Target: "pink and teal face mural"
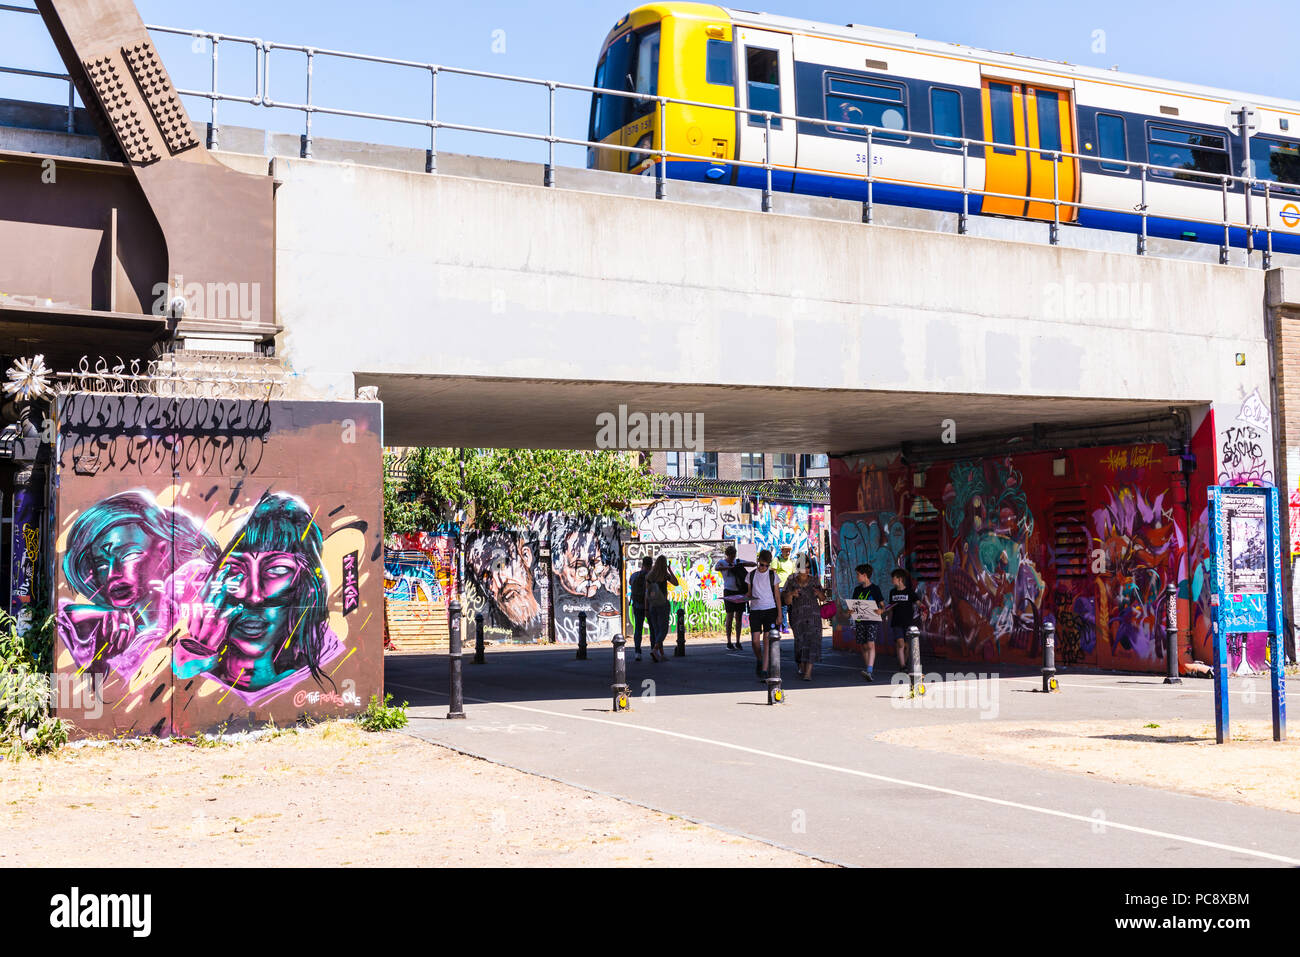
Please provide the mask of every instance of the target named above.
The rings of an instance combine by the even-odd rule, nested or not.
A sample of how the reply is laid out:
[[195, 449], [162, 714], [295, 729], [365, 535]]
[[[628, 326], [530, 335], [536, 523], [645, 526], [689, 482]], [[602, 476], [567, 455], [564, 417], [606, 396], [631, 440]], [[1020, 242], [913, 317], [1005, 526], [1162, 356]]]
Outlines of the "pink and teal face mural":
[[59, 443], [54, 523], [56, 626], [55, 668], [78, 683], [90, 683], [104, 706], [100, 715], [60, 713], [85, 733], [181, 733], [359, 711], [371, 694], [382, 694], [383, 566], [380, 490], [379, 407], [372, 403], [346, 403], [168, 399], [122, 395], [63, 396], [58, 407]]

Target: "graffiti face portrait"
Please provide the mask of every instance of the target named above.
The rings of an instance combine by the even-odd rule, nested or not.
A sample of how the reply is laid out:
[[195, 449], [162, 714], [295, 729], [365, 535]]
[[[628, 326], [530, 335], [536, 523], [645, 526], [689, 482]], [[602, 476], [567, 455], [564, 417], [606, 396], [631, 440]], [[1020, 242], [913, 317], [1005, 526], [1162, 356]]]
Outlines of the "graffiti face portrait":
[[554, 551], [554, 573], [561, 587], [569, 594], [589, 598], [595, 597], [602, 589], [617, 591], [617, 556], [605, 537], [594, 531], [575, 531], [563, 535]]
[[536, 555], [532, 546], [521, 537], [510, 533], [499, 533], [478, 539], [470, 549], [469, 561], [476, 580], [482, 584], [487, 596], [512, 624], [518, 627], [524, 627], [542, 617], [542, 607], [534, 589], [534, 570]]

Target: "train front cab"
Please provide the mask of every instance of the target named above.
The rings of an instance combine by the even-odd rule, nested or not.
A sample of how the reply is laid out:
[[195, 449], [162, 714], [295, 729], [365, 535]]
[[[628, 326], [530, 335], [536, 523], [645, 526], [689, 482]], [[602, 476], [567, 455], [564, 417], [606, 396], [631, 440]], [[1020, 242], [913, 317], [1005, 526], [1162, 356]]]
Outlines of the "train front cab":
[[736, 100], [731, 20], [721, 8], [706, 4], [650, 4], [633, 10], [614, 27], [602, 48], [593, 85], [599, 88], [632, 91], [645, 99], [601, 94], [593, 95], [588, 140], [638, 148], [634, 151], [588, 148], [588, 168], [654, 175], [657, 159], [651, 151], [663, 148], [656, 96], [720, 105], [727, 109], [668, 104], [664, 110], [668, 150], [700, 158], [670, 160], [668, 174], [674, 178], [731, 182], [729, 165], [710, 161], [734, 156], [737, 123], [731, 108]]

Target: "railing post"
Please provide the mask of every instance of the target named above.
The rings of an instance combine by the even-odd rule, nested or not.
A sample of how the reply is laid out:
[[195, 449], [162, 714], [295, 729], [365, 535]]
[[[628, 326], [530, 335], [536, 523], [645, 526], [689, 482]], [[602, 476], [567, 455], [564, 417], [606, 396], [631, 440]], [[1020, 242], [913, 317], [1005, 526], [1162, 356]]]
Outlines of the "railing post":
[[762, 212], [769, 212], [771, 208], [772, 177], [771, 160], [771, 135], [772, 129], [770, 113], [764, 113], [765, 135], [765, 158], [764, 162], [765, 178], [765, 183], [762, 195]]
[[959, 216], [958, 229], [959, 234], [966, 234], [968, 229], [969, 201], [968, 167], [969, 155], [969, 142], [963, 138], [962, 143], [962, 209]]
[[448, 719], [462, 719], [466, 717], [463, 706], [461, 610], [460, 602], [454, 597], [448, 606], [449, 616], [449, 655], [450, 701]]
[[430, 143], [426, 155], [426, 172], [432, 174], [437, 173], [437, 86], [438, 70], [436, 66], [430, 66], [431, 78], [431, 101], [429, 126], [430, 130]]
[[617, 634], [612, 638], [613, 652], [613, 682], [611, 688], [613, 696], [613, 709], [616, 713], [629, 710], [628, 691], [626, 680], [626, 665], [625, 652], [626, 640], [621, 634]]
[[266, 42], [261, 44], [262, 56], [261, 70], [262, 74], [261, 104], [269, 108], [272, 104], [272, 99], [270, 93], [270, 78], [271, 54], [274, 43]]
[[314, 50], [309, 48], [306, 53], [307, 58], [306, 69], [305, 133], [302, 139], [301, 156], [309, 159], [312, 155], [312, 89]]
[[665, 183], [666, 177], [667, 151], [666, 106], [663, 97], [657, 99], [657, 108], [660, 143], [658, 157], [656, 165], [656, 184], [655, 199], [665, 199], [666, 192]]
[[475, 613], [475, 651], [473, 663], [478, 664], [485, 664], [484, 636], [484, 617], [482, 613]]
[[872, 224], [874, 217], [874, 204], [873, 187], [874, 183], [873, 166], [873, 136], [872, 129], [867, 129], [866, 157], [867, 171], [867, 197], [863, 210], [863, 223]]
[[1147, 209], [1147, 168], [1144, 163], [1140, 168], [1140, 203], [1141, 229], [1138, 240], [1138, 255], [1145, 255], [1147, 250], [1147, 230], [1148, 226]]
[[1057, 245], [1059, 241], [1060, 209], [1059, 184], [1059, 175], [1060, 153], [1052, 153], [1053, 169], [1053, 207], [1054, 215], [1049, 234], [1049, 241], [1051, 245]]
[[580, 611], [578, 618], [578, 643], [576, 655], [576, 660], [587, 660], [588, 656], [587, 639], [587, 616], [585, 611]]
[[1270, 182], [1265, 180], [1264, 187], [1266, 245], [1263, 255], [1262, 269], [1266, 270], [1270, 269], [1273, 247], [1270, 204]]
[[219, 38], [213, 34], [212, 41], [211, 78], [211, 90], [213, 94], [210, 103], [210, 122], [207, 147], [210, 151], [219, 149], [218, 105], [219, 49]]
[[555, 154], [555, 103], [556, 85], [554, 81], [547, 82], [548, 92], [549, 119], [548, 124], [548, 156], [544, 174], [544, 187], [554, 187], [555, 181], [554, 176]]
[[1222, 192], [1223, 220], [1223, 241], [1220, 251], [1220, 265], [1227, 265], [1230, 260], [1230, 231], [1228, 177], [1224, 176], [1221, 180]]
[[1166, 609], [1166, 642], [1167, 676], [1164, 680], [1164, 684], [1181, 684], [1178, 645], [1177, 601], [1177, 586], [1172, 583], [1166, 586], [1165, 595], [1167, 604]]
[[69, 77], [68, 86], [67, 130], [69, 134], [75, 133], [75, 84]]

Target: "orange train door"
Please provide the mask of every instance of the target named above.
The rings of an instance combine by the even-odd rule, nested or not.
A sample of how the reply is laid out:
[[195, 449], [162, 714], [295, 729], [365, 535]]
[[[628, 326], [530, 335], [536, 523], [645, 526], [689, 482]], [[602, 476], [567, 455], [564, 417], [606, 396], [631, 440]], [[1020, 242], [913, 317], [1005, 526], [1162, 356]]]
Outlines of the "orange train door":
[[[985, 197], [982, 208], [985, 213], [1050, 220], [1053, 216], [1053, 194], [1066, 201], [1077, 201], [1078, 160], [1063, 157], [1054, 161], [1044, 154], [1034, 153], [1024, 147], [1074, 153], [1072, 98], [1068, 90], [1046, 88], [1013, 81], [983, 78], [981, 98], [985, 140], [996, 145], [985, 147], [985, 191], [1005, 195]], [[1061, 222], [1073, 222], [1077, 217], [1076, 207], [1061, 205], [1059, 217]]]

